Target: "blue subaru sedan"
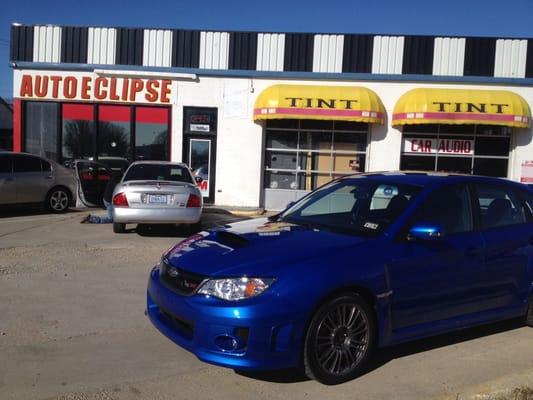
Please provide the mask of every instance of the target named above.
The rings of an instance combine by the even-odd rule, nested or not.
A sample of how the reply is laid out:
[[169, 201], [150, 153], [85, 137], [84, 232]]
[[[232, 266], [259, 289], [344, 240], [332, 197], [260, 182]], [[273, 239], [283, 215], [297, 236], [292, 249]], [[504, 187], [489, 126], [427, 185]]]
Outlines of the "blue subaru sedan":
[[516, 317], [524, 318], [528, 325], [533, 325], [533, 192], [524, 185], [496, 178], [422, 173], [373, 173], [345, 177], [331, 182], [311, 193], [279, 214], [266, 219], [252, 219], [194, 235], [167, 251], [150, 274], [147, 297], [147, 314], [154, 325], [166, 336], [204, 361], [236, 369], [275, 369], [302, 366], [308, 376], [326, 384], [337, 384], [356, 377], [373, 349], [476, 325]]

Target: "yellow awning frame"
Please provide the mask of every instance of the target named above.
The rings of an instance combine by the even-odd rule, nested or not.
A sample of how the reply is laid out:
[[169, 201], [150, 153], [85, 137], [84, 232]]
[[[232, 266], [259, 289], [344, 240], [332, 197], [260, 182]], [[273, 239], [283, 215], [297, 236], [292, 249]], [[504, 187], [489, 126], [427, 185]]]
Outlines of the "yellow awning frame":
[[531, 111], [529, 105], [525, 99], [514, 92], [501, 90], [456, 89], [418, 88], [409, 91], [402, 95], [394, 107], [392, 125], [397, 126], [412, 124], [477, 124], [506, 126], [518, 128], [529, 128], [531, 124]]
[[377, 94], [368, 88], [349, 86], [286, 85], [279, 84], [268, 87], [260, 93], [255, 102], [254, 109], [254, 120], [291, 119], [338, 120], [384, 124], [385, 110], [383, 104]]

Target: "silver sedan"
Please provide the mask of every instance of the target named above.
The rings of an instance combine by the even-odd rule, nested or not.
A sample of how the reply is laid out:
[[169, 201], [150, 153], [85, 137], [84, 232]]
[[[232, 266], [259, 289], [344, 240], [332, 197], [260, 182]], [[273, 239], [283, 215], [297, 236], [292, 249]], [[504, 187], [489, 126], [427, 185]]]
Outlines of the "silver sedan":
[[113, 229], [115, 233], [121, 233], [125, 231], [125, 225], [129, 223], [158, 224], [189, 224], [192, 230], [200, 230], [203, 201], [201, 193], [196, 184], [201, 178], [194, 179], [186, 164], [161, 161], [141, 161], [132, 163], [125, 173], [122, 179], [114, 190], [112, 202], [113, 206]]

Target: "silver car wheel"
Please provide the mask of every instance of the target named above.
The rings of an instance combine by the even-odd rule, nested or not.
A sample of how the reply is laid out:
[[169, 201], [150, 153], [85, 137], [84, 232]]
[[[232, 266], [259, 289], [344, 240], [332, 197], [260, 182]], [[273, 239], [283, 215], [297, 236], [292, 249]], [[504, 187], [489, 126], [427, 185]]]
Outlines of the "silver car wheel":
[[63, 211], [68, 207], [68, 203], [69, 199], [68, 195], [65, 191], [61, 190], [55, 190], [50, 196], [49, 201], [49, 205], [52, 210], [57, 211]]

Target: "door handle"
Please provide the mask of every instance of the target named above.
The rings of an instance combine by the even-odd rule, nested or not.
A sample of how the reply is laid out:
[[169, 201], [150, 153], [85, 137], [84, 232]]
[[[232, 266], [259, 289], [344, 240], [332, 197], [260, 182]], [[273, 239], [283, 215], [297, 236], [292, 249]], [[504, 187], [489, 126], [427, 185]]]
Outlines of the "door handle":
[[533, 237], [532, 235], [529, 239], [529, 244], [533, 245]]
[[14, 178], [10, 177], [6, 178], [3, 180], [6, 182], [13, 182], [14, 180]]
[[477, 257], [481, 256], [483, 252], [483, 248], [481, 247], [471, 247], [466, 250], [466, 255], [472, 257]]
[[50, 180], [54, 178], [53, 177], [52, 175], [47, 175], [49, 176], [45, 176], [44, 179]]

